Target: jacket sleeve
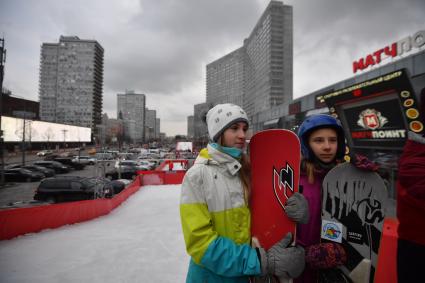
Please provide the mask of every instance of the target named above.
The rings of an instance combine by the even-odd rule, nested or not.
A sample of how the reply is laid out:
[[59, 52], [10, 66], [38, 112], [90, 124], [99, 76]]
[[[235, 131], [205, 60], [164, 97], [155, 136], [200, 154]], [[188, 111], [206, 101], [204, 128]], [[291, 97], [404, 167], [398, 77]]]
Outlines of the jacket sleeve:
[[194, 168], [187, 172], [182, 184], [181, 193], [180, 212], [182, 228], [187, 251], [195, 263], [201, 265], [217, 274], [228, 277], [232, 277], [246, 275], [257, 275], [261, 273], [260, 263], [255, 249], [251, 248], [248, 244], [237, 245], [233, 240], [220, 236], [214, 229], [211, 216], [207, 206], [203, 185], [201, 172], [198, 168]]
[[406, 190], [407, 194], [416, 199], [421, 201], [425, 201], [425, 180], [424, 176], [425, 172], [425, 138], [419, 135], [409, 132], [409, 138], [406, 143], [404, 147], [402, 155], [400, 156], [398, 178], [400, 183]]

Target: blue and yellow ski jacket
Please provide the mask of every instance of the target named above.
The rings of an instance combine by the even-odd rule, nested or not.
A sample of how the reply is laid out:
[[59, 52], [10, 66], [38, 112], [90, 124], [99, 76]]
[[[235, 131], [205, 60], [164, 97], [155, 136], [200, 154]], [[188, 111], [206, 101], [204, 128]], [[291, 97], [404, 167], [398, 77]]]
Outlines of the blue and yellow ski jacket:
[[250, 246], [251, 235], [250, 230], [250, 211], [245, 202], [243, 188], [238, 173], [242, 165], [234, 158], [209, 146], [201, 151], [193, 166], [188, 170], [182, 183], [180, 209], [181, 220], [187, 252], [191, 257], [186, 282], [248, 282], [250, 276], [260, 275], [261, 271], [260, 263], [255, 249]]

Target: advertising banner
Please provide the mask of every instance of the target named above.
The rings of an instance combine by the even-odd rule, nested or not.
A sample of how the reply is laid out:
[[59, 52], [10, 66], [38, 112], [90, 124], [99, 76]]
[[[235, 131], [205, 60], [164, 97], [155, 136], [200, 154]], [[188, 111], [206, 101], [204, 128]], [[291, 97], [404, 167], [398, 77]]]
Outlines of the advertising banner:
[[421, 118], [425, 113], [420, 113], [417, 101], [416, 96], [410, 83], [409, 77], [405, 69], [401, 69], [348, 87], [330, 92], [317, 97], [318, 102], [325, 102], [333, 116], [339, 118], [344, 127], [349, 148], [361, 148], [371, 150], [375, 149], [394, 150], [402, 150], [407, 137], [407, 132], [412, 131], [419, 134], [423, 134], [424, 128]]

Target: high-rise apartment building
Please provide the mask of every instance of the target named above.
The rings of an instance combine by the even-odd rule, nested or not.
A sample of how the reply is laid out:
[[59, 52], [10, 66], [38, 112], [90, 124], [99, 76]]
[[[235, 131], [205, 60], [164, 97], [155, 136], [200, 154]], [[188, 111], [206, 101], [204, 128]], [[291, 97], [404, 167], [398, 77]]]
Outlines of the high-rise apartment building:
[[145, 94], [138, 94], [133, 91], [127, 91], [123, 94], [117, 94], [117, 109], [118, 117], [122, 118], [124, 125], [124, 134], [131, 142], [136, 143], [145, 142], [145, 113], [146, 98]]
[[146, 141], [150, 141], [155, 139], [156, 137], [156, 110], [151, 110], [146, 108], [146, 113], [145, 132], [145, 137]]
[[194, 105], [194, 119], [193, 117], [194, 122], [193, 124], [194, 134], [195, 138], [202, 142], [206, 143], [208, 140], [208, 131], [207, 126], [205, 120], [206, 113], [207, 113], [209, 109], [209, 105], [206, 103], [202, 103]]
[[155, 131], [155, 138], [158, 139], [160, 138], [160, 118], [156, 118], [155, 127], [156, 128]]
[[250, 35], [244, 42], [244, 46], [246, 50], [245, 65], [245, 77], [244, 108], [250, 116], [275, 106], [291, 100], [293, 88], [293, 32], [292, 7], [277, 1], [271, 1], [254, 28]]
[[277, 1], [271, 1], [261, 16], [248, 38], [244, 40], [242, 47], [207, 65], [207, 91], [206, 104], [211, 105], [230, 102], [244, 107], [250, 117], [257, 113], [292, 100], [293, 84], [293, 32], [292, 7]]
[[101, 124], [102, 108], [103, 68], [104, 49], [97, 41], [80, 39], [76, 36], [61, 36], [58, 43], [43, 43], [41, 48], [40, 69], [39, 85], [40, 115], [41, 120], [87, 127], [91, 127], [96, 133], [96, 125]]
[[189, 138], [193, 138], [194, 136], [194, 116], [188, 116], [187, 119], [187, 137]]
[[244, 81], [244, 67], [245, 51], [243, 47], [238, 49], [215, 61], [207, 65], [206, 97], [206, 104], [215, 105], [221, 103], [232, 103], [243, 107]]

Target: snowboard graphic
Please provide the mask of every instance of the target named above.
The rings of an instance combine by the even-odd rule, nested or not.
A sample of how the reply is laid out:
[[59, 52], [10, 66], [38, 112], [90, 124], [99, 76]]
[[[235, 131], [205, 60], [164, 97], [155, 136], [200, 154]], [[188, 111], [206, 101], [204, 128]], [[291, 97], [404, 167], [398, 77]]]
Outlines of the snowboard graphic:
[[332, 169], [326, 176], [323, 182], [322, 203], [322, 240], [338, 242], [342, 244], [347, 254], [347, 263], [342, 269], [350, 277], [361, 282], [372, 282], [377, 260], [386, 207], [388, 202], [388, 193], [385, 184], [378, 174], [373, 172], [360, 170], [350, 163], [344, 163]]
[[272, 129], [259, 132], [251, 138], [249, 148], [251, 164], [251, 215], [251, 228], [252, 236], [257, 238], [262, 247], [267, 250], [274, 244], [281, 239], [290, 231], [295, 238], [295, 232], [296, 224], [286, 216], [284, 209], [284, 205], [287, 199], [294, 193], [298, 191], [300, 163], [300, 143], [298, 137], [292, 132], [288, 130], [276, 129]]

